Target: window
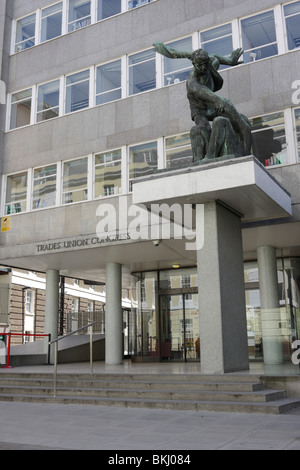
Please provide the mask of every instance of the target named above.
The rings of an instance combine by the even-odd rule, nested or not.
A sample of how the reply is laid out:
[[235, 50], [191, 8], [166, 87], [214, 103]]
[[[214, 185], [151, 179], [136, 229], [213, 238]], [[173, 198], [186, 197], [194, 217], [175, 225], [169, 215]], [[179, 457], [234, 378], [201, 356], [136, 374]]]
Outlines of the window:
[[57, 4], [49, 7], [42, 10], [41, 25], [41, 43], [59, 36], [62, 34], [62, 2]]
[[[130, 147], [129, 152], [129, 161], [130, 165], [129, 170], [129, 178], [131, 180], [137, 177], [151, 175], [157, 168], [157, 142], [152, 142], [144, 144]], [[130, 190], [131, 190], [132, 183], [130, 180]]]
[[60, 81], [58, 80], [41, 85], [38, 88], [37, 113], [37, 122], [43, 121], [49, 119], [59, 116], [59, 91]]
[[151, 2], [154, 0], [128, 0], [128, 8], [129, 10], [146, 4]]
[[115, 195], [121, 193], [121, 150], [114, 150], [116, 151], [95, 155], [95, 197]]
[[30, 124], [31, 116], [32, 88], [13, 94], [11, 98], [11, 106], [10, 125], [10, 129], [21, 127]]
[[90, 74], [89, 69], [81, 72], [71, 75], [66, 78], [66, 103], [65, 112], [68, 113], [89, 107], [89, 80]]
[[284, 14], [285, 18], [286, 30], [288, 50], [291, 50], [300, 47], [300, 0], [291, 4], [284, 6]]
[[99, 21], [117, 14], [121, 12], [121, 0], [98, 0], [98, 7], [97, 20]]
[[[225, 25], [208, 30], [200, 33], [200, 37], [201, 47], [208, 52], [208, 54], [212, 55], [216, 54], [225, 57], [229, 57], [233, 51], [232, 28], [231, 23]], [[221, 65], [220, 70], [227, 67], [225, 65]]]
[[[192, 69], [192, 62], [188, 59], [176, 59], [176, 60], [165, 57], [163, 57], [164, 71], [164, 86], [168, 85], [186, 80], [189, 74]], [[187, 52], [193, 52], [192, 43], [192, 39], [193, 38], [189, 37], [182, 40], [179, 40], [168, 44], [168, 46], [175, 50]]]
[[63, 204], [83, 201], [87, 200], [87, 180], [88, 160], [86, 157], [80, 159], [67, 162], [64, 162], [63, 169]]
[[113, 62], [97, 67], [96, 72], [96, 105], [99, 105], [108, 102], [116, 100], [121, 98], [121, 59]]
[[31, 47], [35, 45], [35, 31], [36, 17], [35, 13], [33, 14], [21, 19], [16, 22], [16, 29], [15, 48], [15, 52], [19, 52], [23, 50]]
[[32, 208], [35, 209], [49, 207], [54, 206], [56, 202], [56, 188], [57, 168], [56, 164], [48, 166], [39, 168], [34, 170], [33, 181], [33, 193]]
[[156, 87], [156, 75], [155, 54], [154, 50], [149, 50], [132, 55], [129, 58], [129, 94], [131, 95], [142, 92], [152, 89]]
[[253, 154], [260, 162], [266, 166], [288, 163], [287, 154], [286, 134], [285, 130], [284, 113], [282, 112], [277, 113], [251, 119], [250, 120], [252, 131], [252, 140]]
[[190, 139], [190, 134], [186, 133], [178, 136], [170, 137], [166, 138], [165, 143], [166, 152], [167, 168], [182, 167], [189, 166], [193, 161], [193, 157]]
[[91, 24], [91, 0], [69, 0], [69, 4], [68, 27], [68, 31], [71, 32]]
[[242, 39], [242, 43], [244, 51], [243, 59], [245, 63], [258, 60], [278, 54], [278, 48], [276, 40], [276, 35], [274, 15], [274, 11], [269, 11], [243, 20], [241, 21]]
[[296, 109], [295, 110], [295, 117], [296, 131], [297, 145], [298, 159], [300, 162], [300, 108]]
[[7, 177], [6, 194], [5, 214], [13, 214], [22, 212], [26, 211], [27, 207], [27, 171], [22, 173], [13, 175]]

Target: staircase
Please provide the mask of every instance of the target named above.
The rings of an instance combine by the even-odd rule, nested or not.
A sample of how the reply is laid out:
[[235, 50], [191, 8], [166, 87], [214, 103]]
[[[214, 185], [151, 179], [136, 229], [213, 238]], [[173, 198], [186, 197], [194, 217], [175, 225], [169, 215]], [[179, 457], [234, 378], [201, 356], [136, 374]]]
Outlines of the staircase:
[[87, 404], [107, 406], [150, 408], [180, 410], [238, 412], [247, 413], [269, 413], [280, 414], [300, 406], [300, 399], [287, 398], [286, 392], [282, 390], [269, 390], [263, 389], [259, 376], [239, 375], [192, 375], [124, 374], [58, 374], [57, 381], [56, 397], [53, 396], [53, 375], [48, 373], [39, 374], [35, 373], [17, 373], [9, 371], [0, 374], [0, 401], [13, 401], [74, 404]]

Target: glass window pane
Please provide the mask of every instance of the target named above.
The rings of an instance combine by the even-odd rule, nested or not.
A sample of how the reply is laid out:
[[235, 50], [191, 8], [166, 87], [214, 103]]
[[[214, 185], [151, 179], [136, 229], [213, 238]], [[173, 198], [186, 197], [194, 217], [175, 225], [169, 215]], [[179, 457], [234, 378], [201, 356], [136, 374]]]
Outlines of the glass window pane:
[[299, 162], [300, 160], [300, 109], [295, 109], [295, 113], [296, 131], [297, 145], [298, 157]]
[[121, 0], [98, 0], [98, 21], [112, 16], [117, 14], [121, 12]]
[[156, 81], [155, 58], [155, 52], [151, 50], [133, 55], [129, 59], [129, 94], [131, 95], [152, 89], [156, 87]]
[[276, 55], [278, 52], [276, 41], [276, 34], [274, 16], [274, 11], [270, 11], [242, 20], [241, 22], [243, 49], [248, 53], [244, 54], [244, 62], [248, 62]]
[[43, 10], [42, 11], [41, 34], [41, 42], [49, 40], [59, 36], [62, 34], [62, 2], [59, 3]]
[[63, 175], [63, 202], [64, 204], [83, 201], [87, 199], [87, 158], [80, 159], [68, 162], [64, 162]]
[[121, 60], [117, 60], [117, 61], [97, 67], [96, 84], [96, 104], [103, 104], [103, 103], [121, 98]]
[[96, 155], [95, 158], [95, 197], [113, 195], [120, 194], [121, 190], [121, 150], [115, 150], [117, 151]]
[[31, 101], [32, 88], [24, 91], [13, 94], [11, 100], [11, 108], [10, 125], [10, 129], [21, 127], [30, 124], [31, 110]]
[[68, 113], [83, 109], [89, 106], [89, 70], [81, 72], [72, 75], [67, 77], [66, 84], [66, 113]]
[[18, 52], [27, 48], [29, 48], [35, 45], [35, 26], [36, 16], [37, 15], [33, 14], [17, 21], [16, 26], [16, 39], [15, 52]]
[[10, 214], [26, 211], [27, 189], [27, 172], [26, 172], [15, 175], [9, 176], [7, 178], [6, 194], [6, 198], [5, 213]]
[[[200, 34], [201, 47], [205, 50], [211, 55], [215, 54], [220, 56], [227, 57], [231, 55], [233, 49], [232, 34], [232, 28], [231, 23], [215, 28], [211, 29]], [[222, 64], [220, 70], [228, 67]]]
[[[190, 59], [170, 59], [164, 56], [164, 85], [167, 85], [180, 82], [186, 80], [192, 69], [192, 65]], [[168, 46], [175, 50], [187, 52], [192, 52], [192, 39], [193, 38], [189, 37], [182, 40], [176, 41], [168, 44]]]
[[266, 166], [288, 163], [287, 156], [287, 149], [284, 116], [283, 112], [279, 113], [277, 113], [256, 118], [250, 120], [252, 131], [252, 140], [253, 154], [260, 162]]
[[34, 170], [33, 196], [32, 208], [35, 209], [54, 206], [56, 201], [56, 176], [57, 168], [56, 164], [54, 165], [48, 166], [40, 168]]
[[59, 80], [55, 80], [55, 81], [42, 85], [41, 84], [38, 88], [37, 117], [37, 122], [56, 117], [59, 115], [59, 84], [60, 84]]
[[91, 22], [91, 0], [69, 0], [69, 15], [68, 19], [69, 23], [68, 31], [70, 32], [81, 28], [90, 24]]
[[176, 168], [188, 166], [193, 162], [193, 157], [189, 133], [183, 134], [178, 136], [166, 138], [166, 148], [167, 168], [172, 168], [176, 167]]
[[300, 1], [284, 6], [284, 14], [286, 18], [286, 29], [288, 45], [288, 49], [291, 50], [300, 47]]
[[129, 152], [130, 165], [129, 172], [129, 178], [132, 179], [137, 177], [144, 176], [151, 174], [157, 169], [157, 141], [148, 143], [132, 147], [130, 147]]

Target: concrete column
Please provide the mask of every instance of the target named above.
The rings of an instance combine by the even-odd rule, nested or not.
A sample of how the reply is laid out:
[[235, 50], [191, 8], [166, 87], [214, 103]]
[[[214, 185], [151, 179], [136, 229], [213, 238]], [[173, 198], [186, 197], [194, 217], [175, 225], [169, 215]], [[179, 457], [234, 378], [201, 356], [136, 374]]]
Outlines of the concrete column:
[[268, 365], [279, 364], [283, 363], [282, 338], [280, 324], [280, 308], [278, 286], [276, 251], [274, 247], [270, 246], [262, 246], [257, 248], [257, 255], [259, 275], [259, 282], [261, 306], [262, 337], [263, 341], [263, 349], [264, 363]]
[[[56, 339], [58, 330], [58, 320], [59, 298], [59, 271], [50, 269], [46, 273], [46, 288], [45, 311], [45, 323], [44, 330], [45, 334], [51, 334], [51, 340]], [[52, 346], [50, 352], [50, 363], [53, 364], [54, 362], [54, 346]]]
[[[240, 216], [231, 210], [215, 201], [204, 203], [204, 241], [203, 246], [199, 245], [197, 256], [198, 266], [198, 286], [200, 329], [201, 373], [223, 373], [249, 369], [246, 313], [241, 226]], [[203, 238], [203, 227], [197, 225], [197, 230]], [[195, 210], [201, 210], [200, 206]]]
[[106, 302], [105, 325], [105, 362], [109, 365], [118, 365], [122, 363], [123, 355], [122, 333], [123, 331], [122, 306], [122, 268], [120, 264], [114, 263], [106, 263]]

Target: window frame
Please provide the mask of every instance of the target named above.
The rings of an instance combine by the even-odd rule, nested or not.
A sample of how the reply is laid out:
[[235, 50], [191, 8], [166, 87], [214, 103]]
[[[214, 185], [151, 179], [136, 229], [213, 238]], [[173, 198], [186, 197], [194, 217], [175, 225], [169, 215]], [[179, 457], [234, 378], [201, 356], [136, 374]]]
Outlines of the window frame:
[[[91, 79], [93, 74], [91, 69], [95, 67], [83, 69], [70, 74], [65, 75], [64, 80], [64, 115], [68, 115], [77, 112], [90, 108], [93, 100], [92, 101], [91, 96], [92, 81]], [[67, 106], [68, 92], [67, 94], [68, 87], [71, 87], [83, 82], [88, 82], [88, 105], [78, 109], [67, 111]], [[75, 82], [68, 84], [67, 82], [68, 78], [77, 75], [84, 72], [88, 72], [88, 78], [80, 79]], [[70, 106], [72, 106], [72, 102], [71, 101]]]
[[[293, 163], [291, 160], [291, 156], [289, 150], [289, 144], [290, 140], [288, 124], [286, 117], [286, 111], [285, 109], [283, 110], [279, 110], [275, 112], [262, 114], [249, 118], [250, 121], [254, 119], [261, 118], [274, 115], [275, 116], [278, 114], [282, 113], [283, 115], [283, 124], [285, 132], [286, 150], [286, 157], [287, 161], [285, 162], [276, 163], [272, 163], [271, 156], [270, 158], [267, 166], [266, 163], [266, 158], [265, 161], [260, 163], [266, 168], [272, 167], [271, 168], [283, 166]], [[251, 127], [251, 134], [262, 132], [264, 132], [264, 129], [258, 129], [253, 131]], [[276, 129], [281, 127], [281, 124], [277, 124], [279, 125], [270, 126], [270, 129]]]
[[[39, 26], [39, 39], [38, 44], [43, 44], [47, 42], [55, 39], [63, 35], [64, 33], [63, 22], [64, 24], [64, 0], [61, 0], [57, 2], [49, 5], [41, 9], [40, 19]], [[43, 26], [43, 20], [52, 16], [53, 16], [59, 12], [61, 12], [61, 32], [60, 34], [49, 39], [42, 40]], [[43, 12], [48, 9], [49, 9], [53, 7], [60, 4], [61, 4], [61, 10], [59, 10], [53, 13], [51, 13], [43, 17]]]
[[[55, 207], [57, 206], [58, 198], [58, 194], [59, 179], [60, 175], [59, 166], [58, 162], [55, 162], [55, 163], [37, 167], [33, 168], [32, 174], [31, 193], [31, 202], [30, 211], [34, 212], [39, 210], [43, 210]], [[56, 167], [55, 178], [55, 195], [54, 200], [55, 198], [54, 204], [47, 206], [37, 207], [33, 208], [34, 202], [34, 189], [35, 191], [34, 184], [36, 180], [45, 178], [47, 181], [47, 179], [52, 177], [54, 175], [48, 176], [40, 176], [39, 178], [35, 178], [35, 171], [44, 168], [51, 167], [54, 166]]]
[[[60, 202], [60, 206], [68, 206], [71, 204], [78, 204], [89, 201], [90, 199], [89, 195], [90, 193], [89, 177], [90, 171], [89, 157], [90, 156], [87, 155], [83, 156], [62, 161], [61, 176], [61, 189], [60, 193], [61, 195]], [[85, 159], [87, 160], [86, 179], [86, 186], [87, 187], [78, 189], [70, 190], [64, 190], [64, 170], [65, 166], [63, 165], [73, 162], [81, 160], [83, 160]], [[78, 192], [81, 191], [86, 192], [86, 198], [79, 201], [64, 202], [64, 195], [68, 193], [71, 193]]]
[[[30, 174], [29, 170], [23, 170], [25, 171], [20, 171], [18, 172], [5, 175], [5, 181], [3, 193], [3, 211], [4, 215], [8, 215], [10, 216], [19, 214], [24, 213], [28, 211], [28, 196], [30, 184], [29, 185]], [[21, 176], [22, 177], [23, 176], [26, 175], [26, 186], [24, 186], [24, 192], [26, 192], [26, 197], [27, 198], [18, 200], [15, 202], [11, 201], [7, 202], [7, 198], [8, 180], [10, 178]], [[7, 209], [10, 206], [12, 206], [16, 204], [20, 204], [21, 206], [21, 210], [19, 211], [8, 212]], [[22, 210], [22, 205], [23, 201], [25, 203], [24, 206], [24, 210]]]
[[[95, 153], [93, 156], [93, 199], [102, 199], [108, 197], [113, 197], [118, 196], [123, 194], [123, 163], [123, 154], [122, 149], [120, 146], [119, 148], [111, 149]], [[106, 163], [109, 167], [109, 163], [113, 163], [115, 162], [119, 162], [120, 168], [120, 185], [118, 188], [118, 192], [111, 194], [100, 195], [96, 195], [96, 172], [97, 168], [102, 167], [106, 167]], [[116, 153], [117, 152], [121, 153], [119, 159], [114, 160], [111, 162], [100, 163], [96, 164], [96, 157], [100, 155], [104, 155]]]
[[[7, 131], [11, 131], [29, 126], [29, 125], [33, 124], [34, 120], [33, 116], [35, 108], [34, 104], [35, 102], [35, 86], [31, 86], [31, 87], [26, 88], [15, 92], [10, 94], [9, 97], [7, 109]], [[29, 123], [18, 126], [11, 127], [12, 111], [12, 106], [15, 104], [21, 103], [30, 100]], [[24, 92], [28, 91], [31, 90], [31, 96], [27, 98], [21, 99], [15, 102], [13, 102], [13, 96]]]
[[[245, 64], [250, 64], [253, 62], [271, 58], [280, 54], [280, 48], [279, 44], [280, 40], [278, 32], [278, 27], [276, 11], [276, 6], [263, 10], [258, 11], [253, 14], [241, 17], [238, 18], [239, 26], [239, 42], [240, 46], [244, 50], [242, 58]], [[273, 12], [274, 24], [275, 33], [276, 37], [276, 41], [258, 46], [251, 49], [244, 49], [243, 44], [243, 34], [242, 21], [262, 15], [269, 12]], [[245, 61], [245, 53], [246, 53], [252, 50], [253, 51], [260, 48], [263, 48], [274, 45], [276, 44], [277, 48], [277, 54], [270, 56], [257, 59], [255, 57], [253, 61]]]

